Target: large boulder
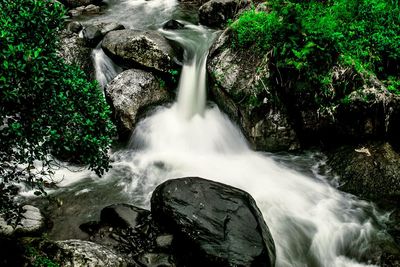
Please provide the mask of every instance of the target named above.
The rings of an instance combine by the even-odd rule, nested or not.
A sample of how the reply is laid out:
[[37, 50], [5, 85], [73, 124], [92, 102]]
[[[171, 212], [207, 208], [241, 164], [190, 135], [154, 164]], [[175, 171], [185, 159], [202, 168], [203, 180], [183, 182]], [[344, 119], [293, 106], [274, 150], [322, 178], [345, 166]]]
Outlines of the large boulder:
[[151, 199], [151, 210], [154, 220], [159, 224], [175, 234], [174, 243], [176, 251], [181, 251], [177, 256], [184, 266], [275, 266], [275, 246], [268, 228], [253, 198], [247, 193], [239, 189], [226, 185], [196, 177], [187, 177], [189, 178], [174, 179], [163, 183], [156, 188]]
[[10, 225], [0, 216], [0, 236], [7, 236], [20, 235], [29, 236], [41, 234], [45, 229], [45, 220], [41, 213], [41, 211], [36, 207], [29, 205], [24, 205], [22, 208], [23, 212], [21, 214], [21, 220], [15, 228]]
[[170, 101], [171, 97], [167, 90], [164, 87], [164, 83], [152, 74], [151, 73], [136, 69], [131, 69], [121, 73], [108, 84], [105, 90], [106, 96], [112, 106], [119, 133], [122, 138], [126, 138], [131, 133], [141, 114], [149, 109], [150, 107]]
[[171, 69], [177, 68], [176, 64], [174, 60], [175, 54], [174, 50], [168, 42], [162, 35], [155, 31], [140, 31], [129, 29], [121, 30], [109, 32], [104, 38], [102, 43], [102, 47], [106, 54], [115, 61], [128, 67], [149, 69], [150, 70], [154, 70], [158, 72], [168, 73]]
[[199, 9], [199, 20], [201, 24], [212, 27], [223, 27], [227, 23], [229, 19], [233, 19], [240, 9], [245, 7], [249, 1], [243, 0], [245, 1], [239, 0], [211, 0], [203, 4]]
[[333, 150], [328, 153], [328, 163], [335, 173], [339, 175], [341, 184], [340, 189], [368, 199], [378, 200], [383, 199], [396, 201], [400, 201], [400, 155], [393, 150], [392, 146], [388, 143], [373, 143], [362, 146], [346, 146]]
[[79, 38], [78, 34], [67, 31], [63, 31], [60, 38], [61, 42], [60, 47], [57, 53], [68, 63], [80, 67], [89, 77], [94, 78], [94, 73], [95, 73], [93, 64], [91, 60], [91, 48], [87, 47], [85, 41], [81, 38]]
[[272, 151], [285, 150], [293, 150], [299, 148], [299, 142], [286, 108], [278, 93], [270, 83], [269, 76], [270, 76], [269, 61], [268, 55], [254, 53], [251, 49], [247, 50], [240, 50], [234, 49], [231, 45], [232, 37], [230, 31], [226, 30], [218, 39], [211, 48], [207, 64], [207, 68], [211, 82], [211, 92], [218, 105], [234, 120], [239, 124], [248, 139], [256, 149]]

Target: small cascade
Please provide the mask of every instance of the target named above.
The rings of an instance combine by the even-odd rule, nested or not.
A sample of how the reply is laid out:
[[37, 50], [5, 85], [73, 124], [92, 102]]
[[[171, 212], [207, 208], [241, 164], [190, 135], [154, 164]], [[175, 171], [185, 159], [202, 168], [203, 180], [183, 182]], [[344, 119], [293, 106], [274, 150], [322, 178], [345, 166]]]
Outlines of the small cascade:
[[107, 84], [116, 76], [120, 73], [122, 72], [122, 68], [115, 64], [104, 52], [101, 47], [101, 42], [92, 52], [92, 58], [95, 69], [95, 76], [101, 87], [104, 89]]
[[178, 88], [178, 100], [177, 98], [178, 109], [180, 116], [188, 120], [197, 114], [204, 117], [205, 105], [206, 107], [206, 61], [209, 47], [210, 47], [215, 37], [214, 32], [201, 26], [186, 24], [184, 29], [177, 31], [161, 31], [168, 38], [180, 44], [184, 49], [184, 63]]

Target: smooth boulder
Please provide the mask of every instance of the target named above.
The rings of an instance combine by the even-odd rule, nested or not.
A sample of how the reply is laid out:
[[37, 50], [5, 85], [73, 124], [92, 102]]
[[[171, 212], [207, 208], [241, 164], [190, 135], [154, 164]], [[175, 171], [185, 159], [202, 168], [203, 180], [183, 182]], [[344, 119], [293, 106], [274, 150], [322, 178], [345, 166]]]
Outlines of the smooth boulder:
[[169, 180], [158, 186], [153, 193], [151, 200], [151, 210], [154, 221], [174, 234], [174, 245], [181, 262], [190, 266], [275, 266], [275, 248], [273, 240], [268, 228], [253, 198], [247, 193], [239, 189], [230, 186], [196, 177], [188, 177], [177, 179]]
[[165, 88], [163, 82], [152, 74], [151, 73], [136, 69], [130, 69], [121, 73], [108, 84], [105, 90], [106, 96], [109, 101], [114, 112], [114, 116], [119, 132], [120, 137], [124, 139], [130, 134], [142, 113], [147, 111], [151, 107], [157, 105], [162, 104], [171, 100], [171, 96]]
[[155, 31], [140, 31], [129, 29], [121, 30], [109, 32], [104, 38], [102, 43], [102, 47], [106, 54], [116, 62], [131, 68], [140, 68], [168, 74], [170, 70], [177, 68], [177, 66], [174, 60], [175, 54], [174, 49], [162, 35]]

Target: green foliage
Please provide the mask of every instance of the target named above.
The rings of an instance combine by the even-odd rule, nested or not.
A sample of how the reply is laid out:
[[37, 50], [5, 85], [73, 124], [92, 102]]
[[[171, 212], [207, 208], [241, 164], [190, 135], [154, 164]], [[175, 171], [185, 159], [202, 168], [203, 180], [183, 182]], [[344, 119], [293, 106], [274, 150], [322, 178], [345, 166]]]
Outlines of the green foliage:
[[31, 263], [33, 267], [59, 267], [60, 265], [47, 257], [47, 256], [40, 253], [33, 247], [31, 246], [27, 246], [26, 251], [27, 256], [30, 258]]
[[367, 74], [372, 73], [376, 75], [387, 84], [392, 92], [397, 92], [394, 87], [398, 88], [398, 83], [394, 81], [400, 80], [400, 8], [397, 0], [331, 0], [321, 1], [271, 0], [266, 4], [269, 12], [251, 10], [245, 12], [234, 22], [230, 25], [235, 35], [233, 45], [248, 49], [249, 46], [255, 46], [261, 53], [273, 52], [273, 62], [279, 73], [287, 74], [288, 84], [307, 84], [309, 90], [317, 88], [318, 101], [325, 102], [340, 101], [343, 96], [329, 88], [333, 66], [340, 64], [346, 67], [350, 67], [359, 73]]
[[13, 206], [12, 199], [18, 190], [14, 183], [23, 182], [38, 189], [37, 194], [43, 193], [44, 177], [51, 177], [54, 161], [50, 155], [54, 155], [59, 158], [87, 165], [99, 175], [108, 170], [109, 164], [108, 150], [111, 144], [111, 137], [114, 133], [114, 127], [109, 118], [111, 112], [100, 91], [97, 83], [88, 81], [85, 74], [79, 68], [65, 64], [56, 53], [58, 33], [64, 22], [65, 9], [55, 1], [18, 0], [12, 1], [0, 0], [0, 166], [0, 191], [1, 201], [0, 214], [7, 213]]

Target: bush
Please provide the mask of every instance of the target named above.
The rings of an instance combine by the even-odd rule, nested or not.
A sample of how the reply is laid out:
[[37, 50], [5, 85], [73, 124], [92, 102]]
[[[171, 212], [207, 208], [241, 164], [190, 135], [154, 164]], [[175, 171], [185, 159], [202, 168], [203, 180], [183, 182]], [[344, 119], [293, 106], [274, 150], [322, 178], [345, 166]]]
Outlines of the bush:
[[96, 82], [89, 82], [85, 74], [78, 67], [67, 65], [57, 54], [58, 32], [63, 27], [65, 11], [61, 5], [55, 1], [19, 0], [10, 1], [0, 0], [0, 164], [0, 190], [1, 200], [0, 214], [7, 214], [8, 219], [15, 215], [15, 204], [12, 199], [18, 191], [14, 183], [23, 182], [38, 189], [37, 194], [43, 193], [43, 177], [51, 177], [54, 161], [50, 155], [87, 165], [99, 175], [103, 174], [109, 167], [109, 158], [107, 153], [110, 146], [114, 128], [110, 120], [110, 110]]
[[339, 64], [350, 67], [363, 74], [374, 74], [390, 87], [391, 91], [395, 92], [399, 91], [400, 77], [400, 8], [397, 0], [336, 0], [316, 1], [272, 0], [267, 3], [268, 12], [251, 10], [245, 12], [234, 22], [230, 25], [235, 35], [233, 45], [246, 48], [250, 45], [255, 46], [262, 53], [273, 51], [273, 62], [280, 73], [288, 74], [286, 78], [291, 81], [281, 85], [293, 84], [294, 79], [298, 84], [308, 84], [308, 90], [316, 90], [322, 100], [320, 104], [341, 100], [349, 91], [339, 95], [330, 89], [332, 67]]

